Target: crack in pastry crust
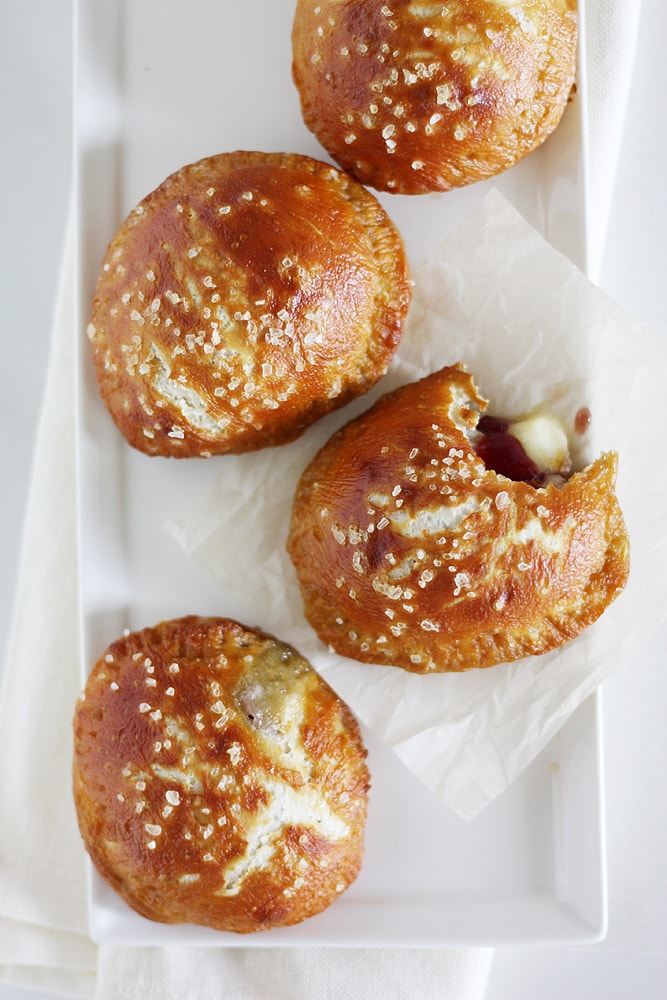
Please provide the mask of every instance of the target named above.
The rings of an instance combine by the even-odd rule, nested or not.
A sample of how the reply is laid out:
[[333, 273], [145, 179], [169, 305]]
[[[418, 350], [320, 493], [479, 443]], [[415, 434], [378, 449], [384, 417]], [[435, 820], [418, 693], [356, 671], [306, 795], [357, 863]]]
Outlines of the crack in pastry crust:
[[108, 247], [96, 287], [88, 330], [100, 392], [119, 429], [133, 446], [149, 454], [185, 457], [244, 452], [293, 440], [314, 420], [367, 391], [384, 374], [401, 338], [410, 297], [408, 267], [402, 239], [375, 197], [337, 168], [305, 156], [241, 151], [200, 160], [172, 174], [131, 212]]
[[229, 620], [189, 616], [133, 633], [112, 643], [94, 667], [77, 708], [74, 725], [74, 794], [80, 831], [98, 873], [139, 913], [150, 919], [167, 923], [187, 922], [242, 933], [293, 924], [326, 908], [355, 878], [361, 866], [369, 777], [359, 728], [351, 712], [304, 659], [290, 647], [272, 637]]
[[558, 487], [550, 483], [539, 488], [488, 471], [467, 438], [486, 405], [465, 368], [454, 365], [385, 395], [368, 411], [339, 430], [319, 452], [300, 478], [293, 505], [287, 548], [299, 578], [306, 616], [321, 639], [342, 655], [366, 662], [395, 665], [414, 672], [459, 671], [543, 653], [572, 638], [597, 619], [624, 587], [628, 574], [629, 542], [614, 490], [617, 456], [607, 452]]

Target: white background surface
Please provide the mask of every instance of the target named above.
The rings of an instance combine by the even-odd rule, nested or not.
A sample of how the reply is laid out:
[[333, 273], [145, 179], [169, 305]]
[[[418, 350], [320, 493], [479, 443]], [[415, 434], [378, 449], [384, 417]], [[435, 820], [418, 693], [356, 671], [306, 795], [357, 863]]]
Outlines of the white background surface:
[[[9, 628], [34, 440], [48, 358], [49, 334], [70, 185], [72, 35], [70, 0], [0, 0], [0, 226], [0, 280], [2, 364], [0, 428], [3, 462], [0, 561], [0, 643], [4, 652]], [[667, 750], [665, 710], [667, 703], [667, 628], [621, 663], [603, 689], [609, 871], [609, 934], [601, 946], [573, 948], [503, 949], [496, 952], [487, 993], [488, 1000], [584, 1000], [634, 998], [653, 1000], [667, 996], [667, 855], [664, 844], [667, 821], [667, 782], [663, 779]], [[620, 304], [667, 336], [664, 296], [667, 255], [667, 193], [664, 182], [667, 159], [667, 130], [660, 122], [667, 85], [664, 44], [667, 33], [667, 7], [662, 0], [643, 0], [637, 59], [600, 285]], [[28, 1000], [42, 995], [0, 985], [0, 1000]], [[59, 512], [53, 511], [55, 531]]]

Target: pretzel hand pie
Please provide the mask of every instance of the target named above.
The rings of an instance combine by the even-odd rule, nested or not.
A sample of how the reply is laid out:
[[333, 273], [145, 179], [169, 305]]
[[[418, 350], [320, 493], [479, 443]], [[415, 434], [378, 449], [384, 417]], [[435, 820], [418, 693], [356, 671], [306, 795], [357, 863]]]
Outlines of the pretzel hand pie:
[[449, 0], [437, 3], [420, 0], [297, 0], [293, 29], [293, 77], [300, 96], [303, 120], [332, 157], [355, 178], [377, 189], [406, 194], [447, 190], [499, 174], [542, 144], [559, 124], [575, 80], [577, 21], [576, 0], [522, 0], [521, 4], [491, 0]]
[[131, 445], [147, 454], [186, 458], [245, 452], [294, 440], [311, 422], [369, 390], [384, 373], [400, 341], [411, 292], [403, 241], [376, 198], [339, 169], [309, 157], [291, 154], [236, 151], [202, 159], [175, 172], [133, 209], [109, 245], [96, 286], [88, 330], [100, 393], [119, 429]]
[[570, 473], [566, 433], [550, 414], [536, 411], [515, 423], [480, 415], [486, 407], [465, 367], [451, 366], [382, 396], [369, 411], [344, 426], [325, 444], [301, 476], [293, 503], [288, 548], [302, 592], [306, 617], [321, 639], [339, 654], [364, 662], [398, 666], [413, 672], [464, 671], [556, 649], [595, 621], [624, 587], [629, 569], [629, 541], [615, 493], [617, 455], [607, 452], [579, 472]]
[[352, 883], [361, 868], [369, 781], [365, 750], [355, 716], [297, 651], [271, 636], [228, 619], [188, 616], [126, 635], [111, 644], [93, 667], [75, 714], [73, 783], [77, 817], [85, 846], [99, 874], [142, 916], [162, 923], [193, 923], [240, 934], [294, 924], [327, 908]]

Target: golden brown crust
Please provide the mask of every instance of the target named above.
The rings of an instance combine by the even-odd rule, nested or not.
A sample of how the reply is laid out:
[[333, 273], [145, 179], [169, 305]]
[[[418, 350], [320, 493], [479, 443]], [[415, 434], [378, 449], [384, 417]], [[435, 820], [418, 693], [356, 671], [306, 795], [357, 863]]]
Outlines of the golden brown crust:
[[93, 669], [75, 715], [74, 795], [81, 834], [95, 867], [132, 908], [149, 919], [169, 923], [187, 922], [242, 933], [293, 924], [323, 910], [354, 880], [361, 866], [369, 777], [359, 728], [349, 709], [299, 654], [270, 636], [230, 620], [192, 617], [171, 621], [128, 635], [111, 644]]
[[297, 0], [293, 31], [293, 76], [300, 95], [304, 121], [333, 158], [355, 178], [380, 190], [409, 194], [454, 188], [500, 173], [540, 145], [558, 125], [574, 82], [577, 27], [576, 0], [530, 0], [519, 5], [486, 0], [448, 0], [447, 4], [410, 0]]
[[115, 421], [130, 444], [148, 454], [186, 457], [247, 451], [292, 440], [316, 419], [368, 390], [385, 371], [400, 340], [410, 295], [407, 261], [401, 237], [375, 198], [341, 171], [306, 156], [237, 151], [200, 160], [171, 175], [130, 213], [108, 248], [95, 292], [89, 331], [100, 392]]
[[466, 369], [454, 365], [385, 395], [370, 410], [335, 433], [303, 473], [294, 498], [288, 546], [303, 594], [306, 616], [320, 637], [342, 655], [363, 661], [395, 665], [414, 672], [467, 670], [544, 652], [561, 645], [596, 620], [624, 586], [628, 575], [629, 542], [614, 491], [617, 460], [613, 453], [603, 455], [560, 487], [550, 484], [541, 488], [511, 480], [486, 469], [467, 439], [485, 405]]

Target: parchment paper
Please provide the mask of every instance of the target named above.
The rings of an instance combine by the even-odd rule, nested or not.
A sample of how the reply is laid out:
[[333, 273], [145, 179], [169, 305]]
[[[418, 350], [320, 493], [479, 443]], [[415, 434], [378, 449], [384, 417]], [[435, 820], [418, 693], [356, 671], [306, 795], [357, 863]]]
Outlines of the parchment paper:
[[[369, 395], [315, 425], [295, 444], [250, 455], [225, 457], [209, 488], [166, 526], [169, 534], [247, 608], [248, 619], [296, 646], [327, 679], [363, 722], [392, 748], [424, 783], [462, 817], [471, 819], [519, 775], [575, 709], [625, 656], [629, 645], [662, 620], [667, 602], [667, 462], [663, 461], [667, 411], [663, 382], [667, 368], [667, 344], [648, 328], [630, 318], [541, 237], [496, 191], [491, 191], [414, 275], [414, 295], [402, 344], [387, 375]], [[494, 413], [516, 416], [545, 401], [569, 428], [578, 407], [587, 406], [593, 415], [589, 430], [582, 438], [572, 437], [574, 460], [580, 466], [604, 450], [616, 450], [621, 458], [617, 491], [631, 538], [631, 574], [625, 591], [592, 627], [556, 652], [465, 674], [411, 675], [397, 668], [361, 664], [330, 653], [305, 620], [295, 574], [284, 547], [295, 484], [308, 461], [334, 429], [368, 407], [383, 392], [457, 360], [465, 362]]]

